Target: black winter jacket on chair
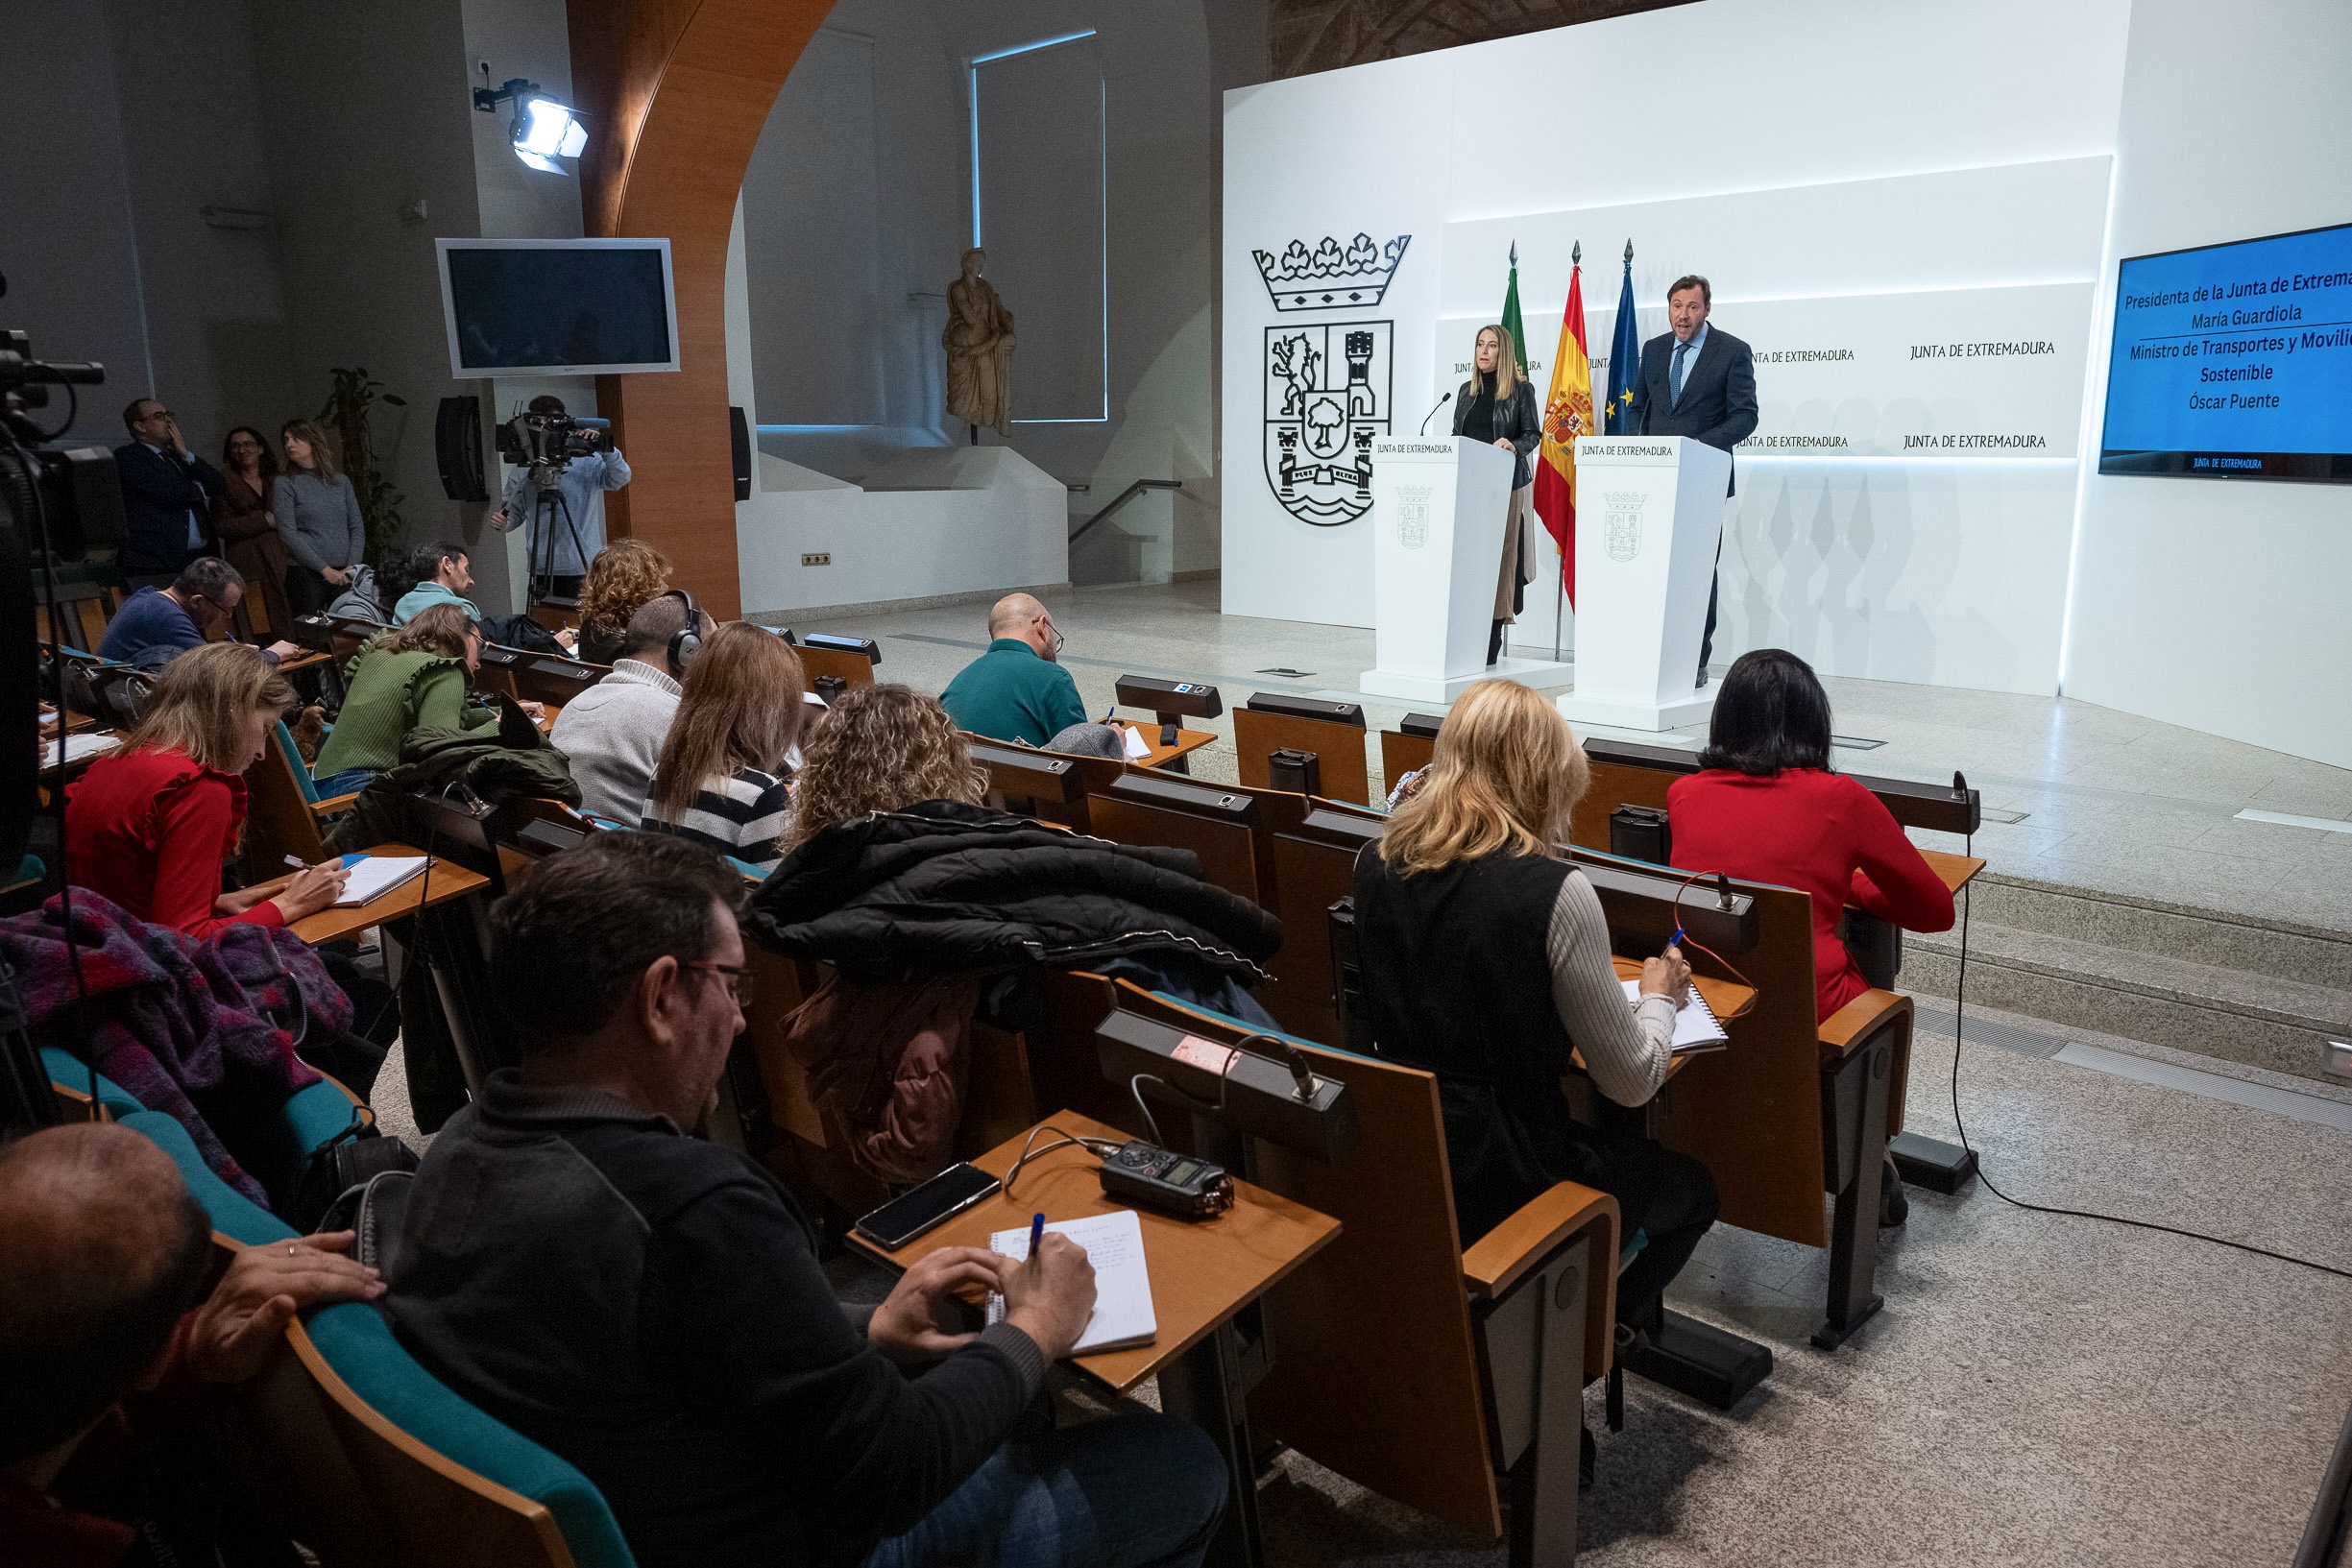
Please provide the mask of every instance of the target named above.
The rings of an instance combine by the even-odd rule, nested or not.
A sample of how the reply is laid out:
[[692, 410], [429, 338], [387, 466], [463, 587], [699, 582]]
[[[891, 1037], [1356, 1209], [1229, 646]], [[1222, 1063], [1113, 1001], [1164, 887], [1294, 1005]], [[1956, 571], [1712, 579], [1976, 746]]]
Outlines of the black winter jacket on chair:
[[989, 974], [1031, 966], [1076, 969], [1116, 956], [1178, 955], [1251, 984], [1265, 977], [1257, 962], [1279, 948], [1280, 922], [1252, 903], [1200, 879], [1198, 856], [1186, 850], [1117, 845], [975, 806], [933, 801], [852, 820], [821, 832], [788, 856], [754, 893], [749, 923], [764, 944], [783, 953], [830, 962], [861, 980], [896, 981], [960, 973]]

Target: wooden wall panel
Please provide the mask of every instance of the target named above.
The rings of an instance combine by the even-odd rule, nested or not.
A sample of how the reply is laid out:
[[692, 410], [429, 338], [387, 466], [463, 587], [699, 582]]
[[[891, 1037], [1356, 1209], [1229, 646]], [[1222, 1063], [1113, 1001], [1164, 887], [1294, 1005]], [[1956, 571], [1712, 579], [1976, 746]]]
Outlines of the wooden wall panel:
[[592, 135], [581, 162], [585, 223], [591, 235], [667, 237], [671, 244], [682, 369], [674, 374], [601, 377], [597, 400], [633, 466], [633, 483], [607, 498], [608, 526], [614, 535], [643, 539], [670, 557], [678, 583], [721, 619], [740, 615], [730, 446], [724, 313], [725, 259], [735, 203], [752, 149], [792, 64], [832, 8], [831, 0], [567, 0], [575, 92]]

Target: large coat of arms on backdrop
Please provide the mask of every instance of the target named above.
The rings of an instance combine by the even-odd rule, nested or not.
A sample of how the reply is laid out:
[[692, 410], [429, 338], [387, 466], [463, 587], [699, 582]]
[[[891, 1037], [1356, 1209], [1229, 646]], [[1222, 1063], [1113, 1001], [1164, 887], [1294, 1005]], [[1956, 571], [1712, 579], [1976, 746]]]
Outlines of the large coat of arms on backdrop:
[[[1370, 507], [1371, 445], [1391, 430], [1393, 321], [1358, 321], [1275, 325], [1265, 330], [1263, 448], [1265, 472], [1278, 501], [1292, 516], [1313, 526], [1339, 526], [1364, 515]], [[1275, 310], [1280, 314], [1378, 304], [1411, 237], [1401, 234], [1383, 247], [1361, 233], [1345, 248], [1328, 236], [1313, 251], [1295, 239], [1279, 257], [1262, 250], [1252, 253]]]

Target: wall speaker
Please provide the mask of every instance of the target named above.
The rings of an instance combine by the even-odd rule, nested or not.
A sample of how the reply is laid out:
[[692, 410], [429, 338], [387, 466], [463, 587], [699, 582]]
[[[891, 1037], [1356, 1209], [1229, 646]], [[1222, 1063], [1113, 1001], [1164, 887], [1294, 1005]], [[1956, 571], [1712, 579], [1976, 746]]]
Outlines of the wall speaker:
[[751, 433], [744, 409], [736, 405], [729, 408], [735, 500], [741, 501], [750, 498], [753, 469]]
[[462, 502], [487, 502], [490, 498], [485, 470], [479, 397], [448, 397], [439, 400], [435, 429], [436, 456], [441, 479], [448, 498]]

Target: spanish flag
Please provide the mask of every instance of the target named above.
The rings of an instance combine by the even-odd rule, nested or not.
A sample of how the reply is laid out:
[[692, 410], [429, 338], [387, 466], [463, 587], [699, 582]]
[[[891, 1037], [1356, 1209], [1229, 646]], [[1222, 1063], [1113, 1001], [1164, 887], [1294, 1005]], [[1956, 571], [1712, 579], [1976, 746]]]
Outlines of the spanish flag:
[[1561, 550], [1565, 593], [1572, 607], [1574, 602], [1575, 470], [1573, 443], [1577, 437], [1598, 433], [1595, 422], [1579, 265], [1573, 269], [1545, 406], [1540, 459], [1535, 472], [1533, 505]]

